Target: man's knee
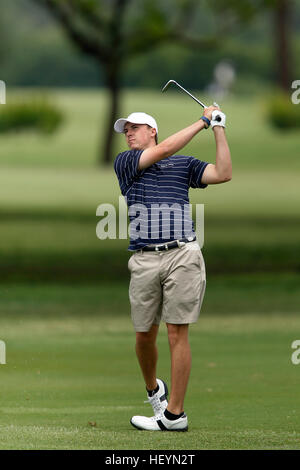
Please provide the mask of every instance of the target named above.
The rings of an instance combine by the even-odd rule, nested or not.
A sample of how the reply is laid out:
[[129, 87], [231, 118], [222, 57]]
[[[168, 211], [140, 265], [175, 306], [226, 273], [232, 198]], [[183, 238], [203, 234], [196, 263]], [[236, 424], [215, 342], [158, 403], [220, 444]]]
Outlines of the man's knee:
[[156, 338], [158, 330], [158, 325], [153, 325], [149, 331], [147, 332], [136, 332], [136, 344], [139, 346], [147, 346], [156, 342]]
[[170, 346], [174, 346], [180, 342], [184, 342], [188, 341], [188, 324], [178, 324], [180, 325], [174, 324], [167, 324], [168, 332], [168, 338]]

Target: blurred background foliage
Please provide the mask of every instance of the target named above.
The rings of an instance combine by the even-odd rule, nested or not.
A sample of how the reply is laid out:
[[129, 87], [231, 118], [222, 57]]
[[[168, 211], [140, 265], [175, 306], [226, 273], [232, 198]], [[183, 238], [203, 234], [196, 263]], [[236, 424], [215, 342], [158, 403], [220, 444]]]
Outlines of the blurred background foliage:
[[[298, 57], [300, 50], [299, 28], [300, 18], [300, 4], [291, 0], [271, 0], [213, 1], [177, 0], [161, 2], [155, 1], [117, 0], [113, 1], [99, 0], [20, 0], [14, 3], [2, 4], [2, 52], [0, 56], [2, 79], [12, 86], [43, 87], [105, 87], [110, 98], [105, 123], [105, 135], [98, 147], [98, 163], [110, 165], [115, 153], [115, 135], [112, 126], [121, 111], [121, 94], [123, 88], [148, 88], [159, 89], [169, 76], [185, 83], [187, 88], [204, 90], [214, 85], [216, 64], [226, 61], [234, 74], [232, 92], [249, 96], [264, 90], [277, 87], [288, 92], [292, 78], [300, 74]], [[270, 122], [277, 126], [277, 119], [272, 117], [273, 107], [269, 106]], [[293, 119], [294, 126], [299, 119]]]
[[[166, 73], [172, 72], [178, 81], [184, 81], [187, 88], [202, 89], [212, 80], [214, 67], [224, 57], [232, 62], [237, 72], [236, 90], [245, 93], [252, 94], [255, 87], [272, 86], [276, 80], [276, 56], [274, 24], [270, 10], [264, 10], [246, 25], [242, 23], [234, 30], [234, 34], [227, 33], [223, 38], [220, 31], [218, 47], [207, 50], [203, 48], [193, 49], [172, 43], [140, 55], [137, 60], [133, 60], [128, 63], [122, 77], [122, 86], [159, 88], [166, 78]], [[16, 2], [5, 2], [1, 0], [1, 47], [0, 51], [1, 65], [1, 78], [12, 86], [81, 87], [104, 86], [104, 74], [94, 58], [82, 55], [62, 30], [48, 10], [42, 7], [42, 1], [20, 0]], [[300, 77], [300, 61], [296, 59], [300, 56], [300, 2], [293, 2], [293, 14], [290, 20], [289, 34], [291, 38], [293, 67], [293, 76]], [[203, 36], [211, 23], [211, 13], [205, 5], [208, 2], [197, 2], [203, 5], [196, 26]], [[213, 2], [223, 6], [231, 2]], [[222, 20], [223, 11], [219, 6], [218, 10]]]
[[59, 127], [64, 119], [61, 111], [46, 99], [39, 96], [36, 98], [31, 98], [27, 101], [23, 99], [15, 102], [11, 102], [2, 109], [0, 116], [0, 133], [29, 130], [33, 129], [44, 134], [53, 134]]

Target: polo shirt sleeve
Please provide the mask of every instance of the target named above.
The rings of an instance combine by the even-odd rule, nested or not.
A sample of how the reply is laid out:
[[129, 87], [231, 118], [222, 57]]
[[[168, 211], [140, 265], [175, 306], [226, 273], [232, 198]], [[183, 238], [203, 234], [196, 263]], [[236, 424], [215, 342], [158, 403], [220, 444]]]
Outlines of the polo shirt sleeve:
[[144, 150], [130, 150], [118, 154], [114, 162], [114, 169], [119, 181], [120, 186], [122, 194], [125, 194], [136, 178], [140, 177], [144, 172], [144, 170], [139, 170], [138, 168], [139, 160], [143, 151]]
[[207, 184], [205, 184], [201, 183], [201, 179], [204, 171], [208, 163], [197, 159], [193, 157], [190, 157], [189, 170], [189, 186], [193, 188], [201, 188], [203, 189], [207, 187]]

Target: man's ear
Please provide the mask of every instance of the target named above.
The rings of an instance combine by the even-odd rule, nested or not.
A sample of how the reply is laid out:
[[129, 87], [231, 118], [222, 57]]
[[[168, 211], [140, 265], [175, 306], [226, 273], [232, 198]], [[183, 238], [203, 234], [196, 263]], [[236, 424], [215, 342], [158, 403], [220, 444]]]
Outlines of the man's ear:
[[156, 133], [156, 129], [155, 128], [151, 128], [151, 136], [154, 137], [155, 137]]

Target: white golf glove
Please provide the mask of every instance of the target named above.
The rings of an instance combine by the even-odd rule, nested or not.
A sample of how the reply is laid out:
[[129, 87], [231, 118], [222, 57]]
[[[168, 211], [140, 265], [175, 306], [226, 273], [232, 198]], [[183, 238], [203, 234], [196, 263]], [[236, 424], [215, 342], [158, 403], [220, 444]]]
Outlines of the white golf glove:
[[[226, 116], [224, 113], [218, 110], [215, 110], [212, 112], [211, 127], [213, 130], [214, 126], [221, 126], [225, 128]], [[217, 121], [216, 118], [218, 116], [222, 119], [219, 121]]]

